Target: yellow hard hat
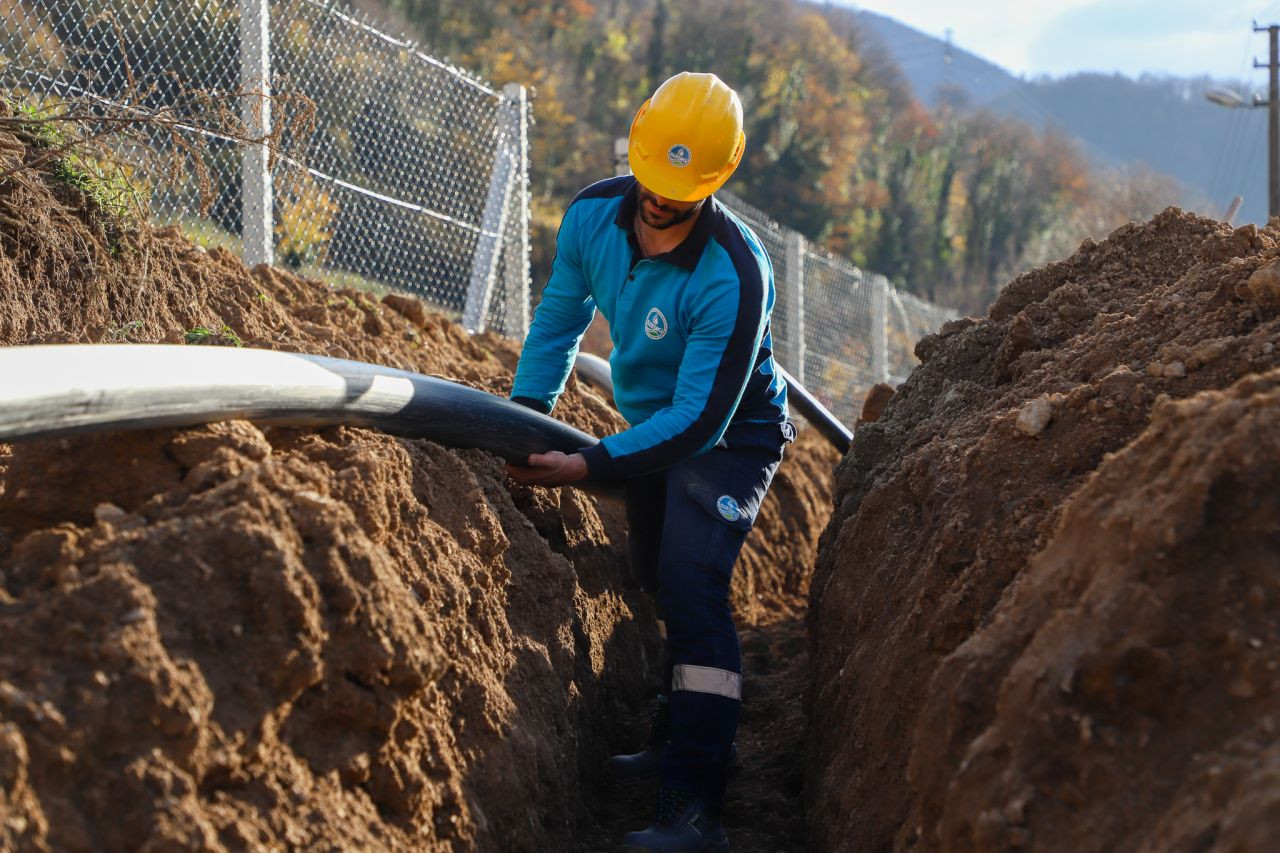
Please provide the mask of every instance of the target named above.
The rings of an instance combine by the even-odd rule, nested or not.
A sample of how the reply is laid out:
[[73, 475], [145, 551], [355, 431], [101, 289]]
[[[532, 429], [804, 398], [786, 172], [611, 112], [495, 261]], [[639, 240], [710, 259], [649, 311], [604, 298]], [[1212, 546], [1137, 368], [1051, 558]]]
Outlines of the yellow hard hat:
[[745, 148], [742, 106], [737, 94], [714, 74], [682, 72], [666, 80], [640, 108], [631, 125], [628, 150], [629, 163], [636, 178], [643, 187], [667, 199], [689, 202], [708, 197], [723, 185], [737, 167]]

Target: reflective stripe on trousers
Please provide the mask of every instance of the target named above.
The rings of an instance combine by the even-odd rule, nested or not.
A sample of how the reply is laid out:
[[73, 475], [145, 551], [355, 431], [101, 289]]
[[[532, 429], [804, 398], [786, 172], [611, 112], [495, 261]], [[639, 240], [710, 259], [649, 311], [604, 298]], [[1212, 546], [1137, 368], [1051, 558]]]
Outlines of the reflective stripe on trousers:
[[672, 672], [671, 691], [687, 691], [714, 694], [737, 700], [741, 700], [742, 677], [740, 673], [716, 668], [691, 665], [675, 665]]

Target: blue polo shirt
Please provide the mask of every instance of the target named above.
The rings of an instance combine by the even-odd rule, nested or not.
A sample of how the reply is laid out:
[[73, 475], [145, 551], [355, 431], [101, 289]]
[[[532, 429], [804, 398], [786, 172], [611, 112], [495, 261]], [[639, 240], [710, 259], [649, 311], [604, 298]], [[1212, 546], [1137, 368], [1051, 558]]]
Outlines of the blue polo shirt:
[[630, 175], [598, 182], [579, 193], [566, 211], [559, 230], [553, 268], [524, 345], [511, 396], [534, 401], [549, 413], [562, 393], [581, 338], [598, 308], [608, 320], [614, 350], [610, 355], [615, 402], [631, 427], [584, 451], [593, 480], [632, 477], [661, 469], [714, 447], [731, 427], [782, 424], [787, 416], [786, 385], [774, 369], [769, 322], [775, 296], [771, 263], [756, 234], [713, 198], [704, 206], [687, 238], [669, 253], [642, 259], [632, 228], [637, 209], [637, 181]]

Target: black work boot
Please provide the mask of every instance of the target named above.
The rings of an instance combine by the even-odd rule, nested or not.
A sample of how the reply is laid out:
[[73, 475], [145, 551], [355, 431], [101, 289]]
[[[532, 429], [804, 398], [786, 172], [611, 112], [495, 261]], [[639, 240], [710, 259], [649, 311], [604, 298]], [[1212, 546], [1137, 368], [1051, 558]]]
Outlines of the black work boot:
[[670, 738], [670, 713], [667, 695], [660, 694], [650, 712], [650, 730], [645, 749], [639, 753], [615, 755], [608, 760], [607, 767], [616, 778], [630, 780], [645, 778], [657, 775], [661, 767], [662, 758], [666, 751]]
[[696, 794], [664, 788], [659, 793], [655, 822], [642, 831], [629, 833], [624, 837], [622, 850], [628, 853], [697, 853], [704, 850], [725, 853], [731, 849], [718, 818], [710, 815], [703, 799]]
[[[670, 717], [668, 697], [660, 693], [650, 713], [650, 730], [645, 749], [637, 753], [613, 755], [607, 762], [607, 769], [615, 778], [626, 781], [642, 779], [657, 776], [670, 739]], [[732, 778], [741, 770], [742, 766], [736, 742], [730, 746], [725, 766], [726, 778]]]
[[[664, 694], [659, 694], [650, 713], [650, 730], [645, 749], [637, 753], [613, 755], [607, 762], [607, 769], [617, 779], [628, 781], [654, 777], [660, 772], [662, 760], [670, 740], [671, 723], [668, 697]], [[742, 766], [736, 742], [731, 744], [724, 768], [728, 778], [735, 776]]]

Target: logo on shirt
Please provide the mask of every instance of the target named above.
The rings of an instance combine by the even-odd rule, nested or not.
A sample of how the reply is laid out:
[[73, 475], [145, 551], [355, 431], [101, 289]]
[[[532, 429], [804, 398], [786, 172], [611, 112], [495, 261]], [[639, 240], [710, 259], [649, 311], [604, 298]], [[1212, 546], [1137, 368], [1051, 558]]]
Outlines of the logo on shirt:
[[732, 522], [737, 520], [741, 516], [741, 511], [738, 504], [734, 498], [727, 495], [722, 495], [717, 501], [717, 508], [722, 517], [726, 520]]
[[656, 307], [652, 307], [648, 313], [645, 322], [645, 332], [648, 337], [653, 340], [658, 340], [662, 338], [666, 335], [668, 328], [668, 323], [667, 319], [661, 311]]
[[683, 168], [689, 165], [691, 161], [691, 152], [689, 148], [682, 144], [677, 144], [668, 149], [667, 158], [672, 167]]

